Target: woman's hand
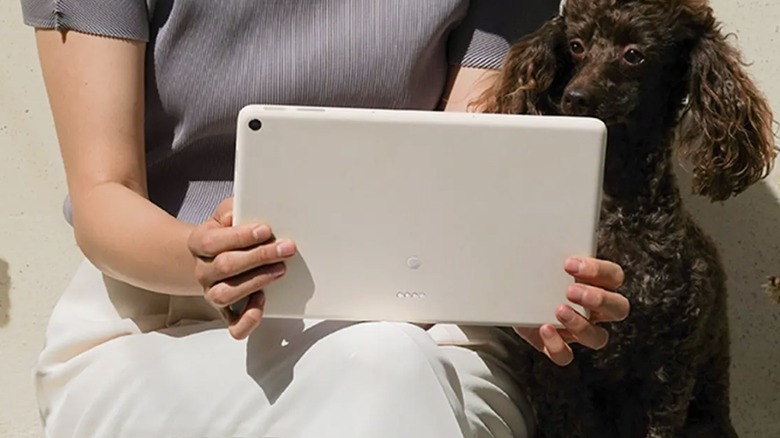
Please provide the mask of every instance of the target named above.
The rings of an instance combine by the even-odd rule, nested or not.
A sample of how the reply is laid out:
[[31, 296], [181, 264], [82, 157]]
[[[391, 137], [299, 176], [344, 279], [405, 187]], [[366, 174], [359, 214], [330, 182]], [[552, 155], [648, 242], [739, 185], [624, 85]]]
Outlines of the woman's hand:
[[[190, 251], [196, 259], [195, 276], [204, 289], [204, 298], [213, 306], [221, 311], [227, 320], [230, 334], [236, 339], [243, 339], [260, 325], [265, 299], [262, 289], [285, 274], [284, 260], [294, 255], [296, 251], [295, 244], [288, 240], [274, 241], [270, 227], [266, 224], [232, 226], [232, 197], [220, 204], [211, 218], [196, 228], [192, 233], [188, 242]], [[239, 315], [233, 314], [227, 307], [246, 297], [250, 297], [245, 310]]]
[[590, 312], [589, 320], [568, 305], [562, 305], [556, 311], [556, 317], [566, 329], [557, 329], [549, 323], [538, 328], [516, 328], [516, 332], [524, 339], [540, 351], [544, 352], [553, 362], [561, 366], [568, 365], [573, 359], [573, 353], [567, 342], [577, 342], [589, 348], [597, 350], [606, 347], [610, 334], [596, 323], [603, 322], [621, 321], [628, 316], [630, 306], [628, 300], [622, 295], [613, 291], [623, 284], [624, 274], [621, 267], [612, 262], [590, 258], [566, 260], [564, 270], [579, 281], [570, 286], [567, 292], [567, 297], [571, 302], [581, 306]]

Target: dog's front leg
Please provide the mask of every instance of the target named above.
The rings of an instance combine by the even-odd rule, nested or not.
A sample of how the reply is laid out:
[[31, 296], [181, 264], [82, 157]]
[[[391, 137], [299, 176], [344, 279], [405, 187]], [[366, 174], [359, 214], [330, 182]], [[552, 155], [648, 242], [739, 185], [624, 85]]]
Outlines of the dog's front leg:
[[575, 361], [564, 367], [555, 364], [542, 354], [537, 352], [533, 356], [534, 362], [527, 387], [528, 395], [536, 416], [536, 433], [533, 438], [612, 438], [615, 434], [603, 432], [605, 428], [610, 426], [603, 424], [604, 419], [594, 404], [591, 379], [593, 375], [584, 375], [581, 370], [582, 362], [586, 360], [586, 351], [578, 345], [572, 345], [575, 355]]
[[687, 358], [680, 354], [656, 370], [644, 392], [648, 397], [649, 404], [647, 412], [647, 423], [646, 438], [675, 438], [680, 436], [684, 428], [687, 418], [689, 405], [692, 398], [695, 382], [695, 366], [685, 362]]

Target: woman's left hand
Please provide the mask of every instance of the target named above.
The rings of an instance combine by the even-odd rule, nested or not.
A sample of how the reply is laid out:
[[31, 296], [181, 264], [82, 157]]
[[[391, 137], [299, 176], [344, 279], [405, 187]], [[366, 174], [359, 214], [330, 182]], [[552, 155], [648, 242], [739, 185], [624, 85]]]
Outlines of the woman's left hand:
[[586, 318], [568, 305], [561, 305], [556, 311], [556, 317], [565, 328], [557, 329], [549, 324], [536, 328], [516, 328], [515, 331], [526, 341], [545, 354], [555, 363], [561, 366], [568, 365], [573, 359], [573, 353], [568, 343], [576, 342], [594, 350], [602, 349], [608, 344], [609, 336], [607, 330], [595, 324], [602, 322], [611, 322], [622, 321], [628, 316], [630, 308], [629, 301], [622, 295], [614, 291], [624, 283], [624, 273], [620, 266], [611, 262], [592, 258], [572, 259], [566, 260], [564, 270], [578, 281], [570, 286], [567, 291], [567, 298], [573, 303], [581, 306], [590, 312], [590, 318]]

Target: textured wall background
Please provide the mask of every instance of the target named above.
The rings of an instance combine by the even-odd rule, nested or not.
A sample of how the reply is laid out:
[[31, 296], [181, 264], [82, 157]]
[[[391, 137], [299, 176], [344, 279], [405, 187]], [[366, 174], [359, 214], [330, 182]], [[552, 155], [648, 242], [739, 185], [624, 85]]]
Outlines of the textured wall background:
[[[36, 437], [41, 435], [29, 368], [42, 344], [46, 320], [51, 308], [79, 260], [80, 254], [61, 215], [61, 205], [65, 187], [55, 136], [39, 71], [32, 30], [22, 26], [19, 2], [8, 2], [0, 10], [0, 112], [0, 389], [0, 437]], [[723, 253], [730, 277], [730, 299], [734, 346], [733, 383], [734, 419], [742, 437], [763, 438], [780, 436], [780, 306], [771, 305], [759, 287], [769, 273], [780, 274], [780, 170], [769, 179], [741, 196], [722, 205], [711, 205], [698, 199], [690, 199], [689, 204], [704, 227], [715, 236]], [[780, 3], [767, 1], [712, 0], [713, 5], [728, 31], [738, 35], [737, 43], [752, 64], [750, 72], [770, 99], [775, 112], [780, 116], [780, 83], [776, 80], [780, 67]], [[687, 184], [686, 174], [681, 172], [683, 184]]]
[[0, 437], [41, 437], [29, 368], [42, 345], [45, 326], [50, 310], [79, 260], [80, 253], [74, 244], [69, 228], [62, 218], [61, 208], [65, 184], [52, 122], [38, 64], [32, 30], [22, 25], [20, 4], [16, 1], [4, 1], [0, 9], [0, 132]]
[[[729, 276], [729, 292], [730, 318], [733, 346], [732, 385], [733, 419], [742, 437], [765, 438], [780, 436], [780, 315], [780, 307], [768, 300], [761, 287], [768, 274], [780, 275], [780, 169], [776, 169], [768, 180], [754, 187], [744, 194], [721, 205], [714, 205], [697, 198], [688, 199], [688, 205], [701, 225], [717, 239]], [[724, 30], [735, 34], [732, 40], [743, 52], [746, 61], [751, 64], [748, 70], [770, 101], [776, 120], [780, 120], [780, 83], [776, 80], [780, 67], [780, 57], [776, 49], [780, 44], [780, 3], [767, 1], [711, 0], [711, 4], [724, 25]], [[688, 180], [686, 172], [680, 172], [681, 183], [687, 186]]]

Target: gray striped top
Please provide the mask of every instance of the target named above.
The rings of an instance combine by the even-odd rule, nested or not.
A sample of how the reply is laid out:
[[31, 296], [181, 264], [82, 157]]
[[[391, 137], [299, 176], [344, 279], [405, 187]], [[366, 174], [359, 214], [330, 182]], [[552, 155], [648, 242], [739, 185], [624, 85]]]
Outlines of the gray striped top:
[[415, 109], [435, 109], [442, 93], [449, 64], [495, 69], [512, 41], [531, 31], [558, 11], [558, 0], [149, 0], [22, 0], [24, 23], [39, 28], [70, 29], [99, 35], [147, 41], [145, 139], [150, 200], [185, 222], [198, 223], [207, 218], [221, 200], [231, 195], [234, 154], [235, 117], [242, 106], [254, 103]]

